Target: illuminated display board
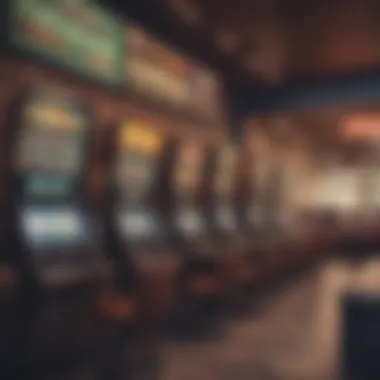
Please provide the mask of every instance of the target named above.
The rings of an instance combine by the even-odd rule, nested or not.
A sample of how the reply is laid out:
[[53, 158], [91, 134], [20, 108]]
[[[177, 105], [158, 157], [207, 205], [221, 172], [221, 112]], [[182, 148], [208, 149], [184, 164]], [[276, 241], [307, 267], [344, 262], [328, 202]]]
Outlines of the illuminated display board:
[[10, 0], [10, 20], [9, 41], [12, 47], [39, 57], [65, 69], [71, 70], [79, 73], [108, 85], [118, 85], [122, 80], [122, 62], [124, 58], [123, 41], [123, 26], [121, 21], [113, 14], [102, 9], [94, 4], [89, 0]]
[[120, 129], [117, 141], [118, 147], [118, 153], [116, 173], [118, 186], [126, 191], [126, 196], [136, 196], [139, 198], [143, 197], [153, 183], [158, 170], [158, 157], [161, 152], [163, 142], [161, 133], [154, 127], [139, 119], [131, 119], [123, 124]]
[[21, 215], [20, 225], [24, 236], [30, 246], [37, 247], [53, 248], [57, 246], [64, 246], [81, 244], [88, 239], [90, 231], [89, 226], [83, 215], [78, 210], [68, 207], [52, 207], [28, 206]]
[[168, 102], [177, 106], [185, 106], [188, 96], [188, 80], [190, 65], [188, 61], [168, 46], [159, 41], [155, 38], [136, 25], [127, 25], [125, 30], [126, 58], [124, 65], [126, 82], [134, 88], [143, 93]]
[[117, 220], [116, 221], [119, 229], [122, 235], [131, 240], [136, 241], [145, 241], [151, 238], [160, 236], [162, 230], [162, 226], [159, 221], [157, 215], [154, 214], [145, 209], [141, 208], [135, 209], [132, 207], [130, 208], [121, 209], [119, 213], [116, 216]]
[[186, 237], [192, 237], [197, 236], [203, 233], [205, 228], [205, 221], [199, 211], [195, 209], [189, 208], [185, 208], [179, 210], [175, 215], [175, 222], [177, 226], [182, 232]]
[[203, 67], [187, 57], [177, 52], [170, 46], [164, 43], [137, 25], [129, 22], [125, 29], [125, 49], [127, 58], [124, 63], [124, 69], [126, 82], [138, 91], [173, 105], [183, 107], [195, 112], [200, 112], [205, 115], [217, 118], [221, 113], [221, 89], [220, 80], [216, 74], [210, 70]]
[[88, 114], [83, 103], [71, 99], [62, 91], [51, 88], [33, 89], [29, 96], [20, 109], [20, 128], [15, 153], [14, 161], [15, 169], [25, 180], [27, 193], [41, 196], [50, 195], [63, 196], [69, 192], [72, 184], [81, 174], [83, 168], [85, 136], [89, 123]]

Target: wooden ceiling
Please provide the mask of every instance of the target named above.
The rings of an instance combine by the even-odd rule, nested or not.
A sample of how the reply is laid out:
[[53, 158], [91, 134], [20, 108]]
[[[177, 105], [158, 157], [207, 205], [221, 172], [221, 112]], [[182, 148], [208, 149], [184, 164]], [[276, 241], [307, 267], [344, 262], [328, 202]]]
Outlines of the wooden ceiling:
[[237, 81], [277, 86], [283, 83], [302, 80], [306, 78], [353, 72], [380, 67], [380, 1], [373, 0], [222, 0], [112, 0], [129, 13], [149, 24], [161, 34], [189, 49], [219, 68], [230, 78]]

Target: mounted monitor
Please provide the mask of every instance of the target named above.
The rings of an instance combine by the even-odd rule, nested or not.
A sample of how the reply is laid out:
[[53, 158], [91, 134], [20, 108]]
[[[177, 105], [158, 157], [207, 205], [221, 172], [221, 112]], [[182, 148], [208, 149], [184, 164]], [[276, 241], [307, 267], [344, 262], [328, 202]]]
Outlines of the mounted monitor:
[[15, 132], [12, 158], [14, 210], [17, 245], [33, 263], [33, 270], [41, 280], [49, 283], [56, 282], [76, 281], [100, 271], [99, 259], [94, 250], [96, 225], [86, 205], [84, 190], [84, 179], [87, 168], [87, 160], [89, 128], [91, 123], [89, 110], [83, 102], [74, 98], [70, 93], [60, 88], [46, 86], [32, 88], [27, 91], [18, 109], [17, 122], [11, 127], [16, 127]]
[[152, 197], [157, 183], [160, 160], [163, 144], [163, 137], [154, 125], [142, 119], [132, 119], [127, 121], [119, 128], [116, 140], [115, 179], [117, 198], [115, 208], [118, 228], [124, 238], [133, 242], [148, 242], [159, 238], [162, 234], [162, 225], [159, 216], [152, 206]]

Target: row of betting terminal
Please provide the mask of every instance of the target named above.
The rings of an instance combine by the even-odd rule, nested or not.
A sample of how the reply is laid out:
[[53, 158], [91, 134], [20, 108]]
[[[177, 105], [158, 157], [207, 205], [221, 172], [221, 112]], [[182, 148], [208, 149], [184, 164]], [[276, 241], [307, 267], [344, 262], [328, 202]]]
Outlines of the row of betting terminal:
[[158, 331], [182, 338], [217, 334], [221, 327], [221, 316], [228, 315], [246, 301], [248, 305], [252, 291], [277, 273], [281, 262], [278, 246], [273, 245], [271, 239], [257, 239], [258, 227], [254, 213], [256, 197], [253, 191], [256, 179], [249, 152], [230, 143], [224, 138], [199, 134], [193, 130], [174, 137], [157, 125], [132, 117], [109, 129], [108, 138], [102, 141], [107, 168], [107, 183], [104, 187], [105, 210], [96, 209], [89, 199], [86, 183], [90, 166], [92, 114], [86, 103], [67, 92], [46, 86], [30, 88], [16, 101], [9, 119], [8, 150], [10, 197], [1, 250], [1, 302], [0, 379], [74, 380], [79, 379], [153, 379], [159, 369], [153, 360], [142, 365], [149, 374], [140, 374], [136, 353], [143, 345], [147, 351], [154, 345]]

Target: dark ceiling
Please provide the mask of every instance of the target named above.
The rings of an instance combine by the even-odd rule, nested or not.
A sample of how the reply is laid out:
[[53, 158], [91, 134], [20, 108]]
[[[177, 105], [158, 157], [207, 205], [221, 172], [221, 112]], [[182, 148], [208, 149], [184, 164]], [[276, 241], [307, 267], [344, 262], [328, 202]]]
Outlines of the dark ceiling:
[[262, 111], [270, 104], [278, 110], [291, 110], [302, 104], [304, 109], [312, 104], [327, 107], [323, 114], [318, 111], [294, 112], [287, 121], [279, 120], [277, 124], [290, 131], [289, 135], [302, 136], [317, 150], [333, 151], [342, 148], [350, 156], [354, 156], [353, 152], [362, 152], [361, 144], [342, 143], [338, 130], [339, 119], [348, 112], [347, 105], [380, 104], [380, 1], [376, 0], [210, 0], [107, 0], [111, 5], [142, 24], [171, 43], [182, 48], [188, 54], [205, 62], [222, 73], [229, 88], [235, 89], [236, 112], [256, 109]]
[[231, 82], [248, 83], [252, 85], [277, 86], [285, 83], [323, 76], [349, 73], [378, 68], [380, 64], [380, 1], [374, 0], [237, 0], [109, 0], [114, 5], [136, 19], [147, 25], [154, 31], [215, 67], [220, 68]]

